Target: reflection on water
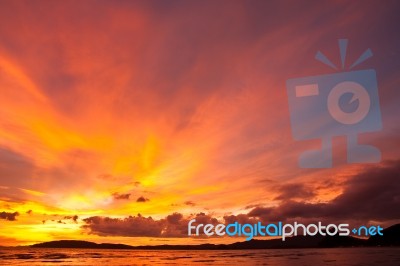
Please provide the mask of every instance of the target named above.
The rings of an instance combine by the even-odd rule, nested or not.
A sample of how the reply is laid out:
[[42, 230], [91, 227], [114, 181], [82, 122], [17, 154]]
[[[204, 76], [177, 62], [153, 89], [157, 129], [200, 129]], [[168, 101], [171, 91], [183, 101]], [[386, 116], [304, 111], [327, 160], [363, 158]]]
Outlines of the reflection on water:
[[372, 248], [318, 249], [239, 250], [201, 251], [176, 251], [154, 250], [150, 251], [132, 250], [101, 250], [79, 249], [50, 249], [15, 248], [11, 249], [0, 249], [0, 265], [28, 265], [32, 266], [45, 265], [189, 265], [249, 265], [277, 265], [281, 266], [292, 265], [300, 266], [311, 265], [330, 265], [353, 266], [375, 265], [396, 266], [400, 266], [400, 248]]

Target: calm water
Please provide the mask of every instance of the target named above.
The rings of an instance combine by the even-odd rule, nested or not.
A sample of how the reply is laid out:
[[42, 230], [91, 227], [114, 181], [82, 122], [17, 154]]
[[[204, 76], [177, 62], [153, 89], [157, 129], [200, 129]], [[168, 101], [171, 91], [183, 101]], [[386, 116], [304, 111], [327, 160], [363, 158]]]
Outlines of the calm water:
[[242, 266], [249, 265], [294, 265], [299, 266], [308, 265], [312, 266], [321, 265], [360, 266], [369, 265], [400, 266], [400, 248], [357, 248], [335, 249], [296, 249], [274, 250], [250, 250], [228, 251], [160, 251], [114, 250], [50, 249], [41, 249], [23, 248], [21, 249], [0, 249], [0, 265], [28, 265], [32, 266], [43, 265], [155, 265], [238, 265]]

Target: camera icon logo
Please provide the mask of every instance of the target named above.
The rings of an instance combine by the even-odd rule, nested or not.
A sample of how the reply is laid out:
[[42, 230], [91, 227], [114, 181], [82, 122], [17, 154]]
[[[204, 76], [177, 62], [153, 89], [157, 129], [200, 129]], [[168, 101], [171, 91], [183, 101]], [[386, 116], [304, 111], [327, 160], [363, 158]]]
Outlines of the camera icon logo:
[[[357, 137], [359, 133], [379, 131], [382, 127], [378, 90], [375, 69], [366, 69], [368, 70], [349, 71], [317, 76], [289, 79], [286, 84], [289, 103], [290, 119], [293, 138], [297, 140], [322, 139], [322, 149], [307, 151], [301, 154], [299, 158], [299, 165], [303, 168], [332, 168], [332, 137], [337, 136], [347, 136], [347, 163], [372, 163], [381, 161], [381, 153], [375, 146], [358, 144]], [[342, 66], [344, 70], [347, 45], [347, 40], [341, 39], [339, 43]], [[320, 52], [316, 53], [316, 59], [333, 68], [338, 69], [331, 61]], [[367, 49], [354, 64], [350, 66], [350, 69], [372, 56], [371, 50]]]

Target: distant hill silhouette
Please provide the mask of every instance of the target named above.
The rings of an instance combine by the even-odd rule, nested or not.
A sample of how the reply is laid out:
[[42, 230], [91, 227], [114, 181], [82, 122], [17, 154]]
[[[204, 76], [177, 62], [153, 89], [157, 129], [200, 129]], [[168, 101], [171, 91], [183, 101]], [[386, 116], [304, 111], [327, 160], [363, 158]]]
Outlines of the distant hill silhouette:
[[58, 241], [53, 241], [47, 242], [31, 245], [31, 247], [40, 248], [77, 248], [98, 249], [130, 249], [134, 248], [133, 246], [122, 244], [117, 244], [105, 243], [99, 244], [87, 241], [73, 240], [60, 240]]
[[396, 225], [391, 226], [383, 230], [383, 236], [378, 235], [374, 236], [371, 236], [368, 240], [368, 244], [372, 246], [400, 246], [400, 224], [396, 224]]
[[29, 247], [40, 248], [74, 248], [97, 249], [123, 249], [168, 250], [219, 250], [254, 249], [273, 249], [296, 248], [311, 248], [344, 247], [382, 246], [400, 246], [400, 224], [397, 224], [383, 230], [383, 236], [373, 236], [368, 239], [361, 239], [350, 236], [296, 236], [288, 238], [284, 241], [280, 239], [258, 240], [253, 239], [253, 240], [241, 242], [237, 242], [232, 244], [212, 244], [190, 245], [166, 245], [144, 246], [133, 246], [122, 244], [116, 244], [106, 243], [98, 244], [86, 241], [70, 240], [63, 240], [46, 242], [32, 245]]

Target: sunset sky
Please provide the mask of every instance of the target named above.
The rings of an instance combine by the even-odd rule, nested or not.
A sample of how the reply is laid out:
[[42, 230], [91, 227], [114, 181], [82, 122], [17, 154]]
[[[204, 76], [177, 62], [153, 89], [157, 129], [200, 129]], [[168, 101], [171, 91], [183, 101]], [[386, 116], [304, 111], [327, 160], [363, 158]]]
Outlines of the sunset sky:
[[[186, 233], [187, 221], [192, 218], [208, 222], [252, 221], [337, 221], [355, 224], [376, 224], [387, 226], [400, 221], [400, 35], [400, 5], [398, 1], [77, 1], [0, 1], [0, 245], [24, 245], [51, 240], [72, 239], [140, 245], [214, 243], [244, 240], [227, 238], [189, 238]], [[319, 140], [295, 141], [292, 136], [286, 87], [286, 79], [340, 72], [313, 59], [320, 49], [334, 64], [341, 65], [337, 39], [348, 38], [347, 60], [350, 65], [369, 47], [374, 55], [353, 70], [376, 69], [383, 125], [382, 131], [360, 134], [360, 141], [377, 146], [382, 152], [382, 162], [377, 164], [347, 164], [345, 137], [334, 138], [334, 161], [332, 169], [303, 169], [298, 166], [298, 154], [321, 144]]]

